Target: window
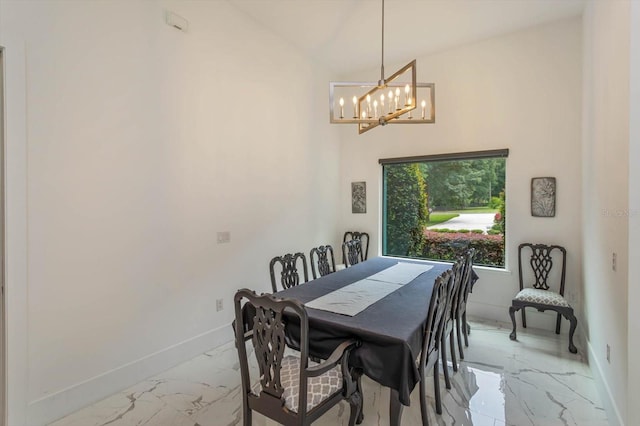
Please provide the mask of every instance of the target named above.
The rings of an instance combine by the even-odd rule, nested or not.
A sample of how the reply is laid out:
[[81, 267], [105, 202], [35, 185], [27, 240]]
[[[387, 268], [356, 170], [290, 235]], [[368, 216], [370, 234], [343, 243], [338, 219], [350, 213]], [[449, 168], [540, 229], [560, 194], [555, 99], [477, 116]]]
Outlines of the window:
[[383, 226], [382, 251], [383, 255], [436, 260], [453, 261], [467, 248], [476, 247], [475, 264], [503, 268], [505, 252], [505, 172], [508, 149], [468, 153], [379, 160], [383, 167]]

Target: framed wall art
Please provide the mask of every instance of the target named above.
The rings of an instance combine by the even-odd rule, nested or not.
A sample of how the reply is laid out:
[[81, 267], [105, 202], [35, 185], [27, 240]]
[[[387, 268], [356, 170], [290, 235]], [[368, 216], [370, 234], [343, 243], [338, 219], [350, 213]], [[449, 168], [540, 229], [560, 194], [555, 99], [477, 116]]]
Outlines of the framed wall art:
[[351, 182], [352, 206], [352, 213], [366, 213], [366, 182]]
[[554, 217], [556, 209], [556, 177], [537, 177], [531, 179], [531, 215], [535, 217]]

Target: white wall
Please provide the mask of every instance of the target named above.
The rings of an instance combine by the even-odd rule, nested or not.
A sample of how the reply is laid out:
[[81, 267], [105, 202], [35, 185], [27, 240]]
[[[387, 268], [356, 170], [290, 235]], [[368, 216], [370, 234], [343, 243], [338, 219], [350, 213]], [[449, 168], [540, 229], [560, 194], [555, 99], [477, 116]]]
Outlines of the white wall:
[[[2, 2], [0, 44], [7, 45], [8, 161], [25, 168], [26, 192], [23, 183], [8, 176], [8, 204], [27, 196], [26, 236], [26, 324], [21, 324], [28, 339], [24, 346], [10, 333], [9, 347], [22, 348], [26, 366], [10, 367], [10, 378], [26, 369], [27, 425], [34, 426], [53, 419], [155, 373], [230, 338], [233, 294], [240, 287], [269, 290], [268, 260], [275, 255], [298, 250], [307, 252], [313, 245], [336, 242], [337, 228], [338, 149], [335, 132], [325, 120], [327, 75], [283, 41], [260, 28], [226, 2], [177, 1], [173, 2]], [[164, 5], [191, 22], [186, 34], [164, 24]], [[216, 245], [216, 231], [231, 231], [231, 244]], [[21, 402], [16, 401], [9, 407], [19, 425]], [[9, 292], [19, 292], [24, 283], [9, 279]], [[215, 299], [222, 298], [226, 309], [215, 313]], [[27, 151], [12, 158], [11, 149]], [[19, 138], [21, 124], [27, 136]]]
[[[629, 120], [630, 131], [629, 138], [629, 209], [630, 213], [629, 218], [629, 277], [640, 277], [640, 135], [640, 120]], [[629, 72], [630, 78], [630, 102], [629, 117], [640, 117], [640, 3], [634, 1], [631, 5], [630, 66]], [[628, 354], [640, 354], [640, 316], [636, 314], [637, 302], [640, 298], [640, 281], [636, 279], [628, 279]], [[627, 419], [632, 419], [633, 412], [637, 398], [640, 393], [640, 366], [633, 355], [627, 357], [628, 368]]]
[[[432, 125], [389, 125], [358, 136], [355, 128], [343, 129], [341, 135], [342, 227], [369, 230], [374, 249], [379, 246], [381, 223], [381, 168], [377, 160], [384, 158], [509, 148], [510, 152], [507, 162], [507, 271], [479, 270], [480, 280], [470, 300], [470, 314], [509, 322], [508, 308], [518, 288], [517, 275], [517, 245], [524, 241], [561, 244], [568, 249], [567, 295], [580, 310], [581, 265], [581, 170], [580, 147], [581, 93], [581, 20], [577, 18], [490, 39], [417, 59], [418, 81], [434, 82], [436, 86], [436, 123]], [[557, 180], [557, 210], [555, 218], [535, 218], [530, 215], [530, 180], [538, 176], [555, 176]], [[366, 180], [368, 188], [367, 215], [351, 214], [349, 200], [349, 182]], [[527, 317], [529, 325], [551, 327], [553, 315], [531, 312]], [[376, 71], [349, 77], [365, 81], [368, 74], [375, 81]], [[396, 64], [384, 64], [389, 73], [396, 69]], [[569, 330], [565, 321], [563, 331]]]
[[[625, 424], [627, 417], [627, 367], [629, 350], [627, 321], [629, 264], [628, 247], [632, 240], [628, 239], [629, 223], [629, 164], [634, 160], [629, 158], [629, 51], [630, 43], [629, 20], [630, 2], [589, 2], [584, 15], [585, 52], [584, 69], [583, 183], [583, 211], [585, 306], [590, 363], [598, 382], [611, 424]], [[612, 252], [617, 252], [617, 271], [612, 270]], [[611, 346], [610, 363], [606, 359], [606, 344]]]

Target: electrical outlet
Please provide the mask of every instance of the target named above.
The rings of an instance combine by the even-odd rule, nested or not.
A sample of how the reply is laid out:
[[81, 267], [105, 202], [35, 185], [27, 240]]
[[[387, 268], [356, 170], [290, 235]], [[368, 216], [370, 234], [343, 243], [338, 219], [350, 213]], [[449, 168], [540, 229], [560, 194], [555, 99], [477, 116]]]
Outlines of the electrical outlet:
[[216, 311], [218, 311], [218, 312], [223, 310], [223, 299], [217, 299], [216, 302]]
[[229, 243], [230, 241], [230, 232], [228, 231], [225, 231], [221, 232], [217, 232], [217, 242], [218, 244]]
[[617, 267], [617, 255], [614, 251], [612, 254], [612, 270], [615, 271], [616, 271]]
[[609, 364], [610, 362], [610, 345], [608, 344], [606, 344], [606, 359]]

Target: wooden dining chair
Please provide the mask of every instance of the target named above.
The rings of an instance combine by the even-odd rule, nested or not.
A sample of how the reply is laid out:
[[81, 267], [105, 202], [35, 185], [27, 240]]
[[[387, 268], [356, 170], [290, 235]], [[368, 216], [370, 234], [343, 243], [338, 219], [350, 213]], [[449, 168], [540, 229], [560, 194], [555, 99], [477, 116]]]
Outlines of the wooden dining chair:
[[456, 332], [459, 354], [461, 360], [464, 359], [464, 353], [462, 345], [462, 338], [461, 334], [464, 335], [464, 345], [468, 347], [468, 336], [470, 332], [470, 328], [468, 324], [466, 314], [467, 300], [473, 284], [473, 260], [475, 253], [475, 248], [471, 248], [464, 253], [464, 268], [462, 274], [461, 282], [456, 301], [455, 320]]
[[[513, 329], [510, 335], [510, 340], [516, 340], [516, 327], [515, 312], [522, 309], [522, 326], [526, 328], [525, 307], [532, 307], [541, 312], [551, 309], [557, 313], [555, 334], [560, 334], [561, 317], [563, 316], [570, 321], [569, 340], [569, 351], [577, 354], [577, 349], [573, 342], [573, 338], [577, 323], [573, 309], [564, 297], [564, 293], [566, 270], [566, 249], [558, 245], [523, 243], [518, 247], [519, 282], [520, 290], [512, 301], [509, 313], [512, 321]], [[561, 272], [556, 280], [551, 280], [554, 261], [560, 262]], [[526, 286], [525, 282], [524, 270], [528, 264], [531, 279]], [[526, 262], [525, 256], [528, 256], [528, 262]]]
[[354, 265], [359, 263], [362, 259], [361, 255], [362, 251], [361, 242], [359, 239], [352, 239], [342, 243], [342, 248], [343, 262], [346, 268]]
[[451, 284], [448, 289], [444, 318], [442, 321], [441, 349], [440, 347], [443, 368], [443, 372], [445, 379], [446, 388], [451, 390], [451, 383], [447, 363], [447, 348], [446, 344], [448, 338], [452, 363], [453, 371], [457, 373], [458, 369], [453, 332], [455, 321], [456, 302], [462, 279], [462, 274], [464, 267], [464, 258], [460, 258], [451, 269]]
[[[302, 304], [292, 299], [278, 299], [269, 294], [259, 295], [249, 289], [241, 289], [234, 296], [235, 318], [234, 326], [235, 342], [240, 362], [243, 426], [252, 425], [252, 412], [255, 411], [283, 425], [309, 425], [341, 401], [346, 400], [350, 405], [349, 425], [353, 426], [361, 413], [362, 407], [362, 397], [349, 369], [349, 357], [351, 350], [357, 346], [357, 340], [351, 339], [340, 343], [327, 359], [318, 364], [309, 359], [309, 329], [307, 312]], [[293, 321], [300, 332], [299, 353], [285, 355], [285, 334], [288, 321]], [[254, 383], [250, 375], [247, 341], [251, 342], [258, 364], [259, 376]], [[253, 314], [249, 323], [245, 307], [251, 304]]]
[[[310, 252], [310, 260], [313, 279], [315, 279], [319, 276], [324, 276], [336, 271], [334, 252], [331, 245], [321, 245], [321, 246], [312, 248]], [[316, 273], [316, 267], [318, 273]]]
[[[280, 273], [280, 278], [279, 282], [283, 290], [301, 284], [301, 278], [305, 279], [302, 282], [308, 282], [309, 280], [307, 263], [305, 255], [300, 252], [293, 254], [288, 253], [282, 256], [277, 256], [272, 259], [269, 266], [272, 288], [274, 293], [278, 291], [277, 285], [276, 274], [279, 265]], [[303, 276], [300, 276], [299, 267], [302, 266]]]
[[424, 333], [422, 343], [422, 349], [418, 367], [420, 375], [420, 403], [422, 420], [423, 426], [428, 426], [426, 386], [426, 378], [429, 372], [433, 371], [436, 413], [442, 414], [442, 407], [439, 378], [439, 371], [440, 345], [442, 334], [442, 322], [446, 314], [446, 309], [447, 297], [451, 284], [452, 272], [449, 270], [444, 272], [436, 279], [432, 290]]
[[360, 260], [362, 261], [367, 260], [368, 257], [369, 239], [370, 241], [369, 234], [365, 232], [355, 231], [346, 231], [343, 236], [343, 242], [351, 240], [356, 240], [356, 239], [361, 241], [361, 245], [359, 250]]

